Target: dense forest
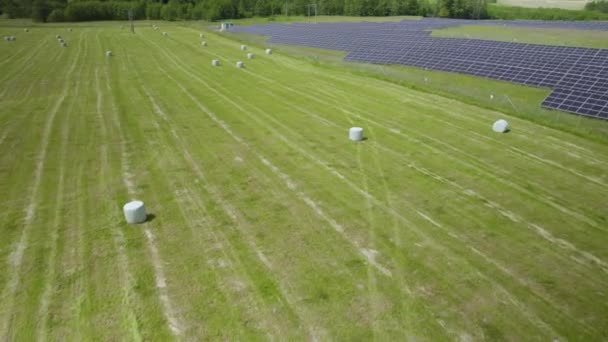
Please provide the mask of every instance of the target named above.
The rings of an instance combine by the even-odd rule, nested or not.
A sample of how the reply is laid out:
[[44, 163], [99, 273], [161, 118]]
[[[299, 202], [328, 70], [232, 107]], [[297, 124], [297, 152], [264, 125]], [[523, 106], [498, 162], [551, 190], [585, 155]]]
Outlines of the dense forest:
[[179, 20], [184, 19], [197, 20], [202, 19], [209, 20], [232, 19], [257, 16], [262, 17], [277, 15], [306, 15], [310, 4], [316, 4], [318, 15], [378, 16], [399, 15], [413, 15], [461, 18], [484, 18], [487, 14], [486, 0], [146, 0], [124, 1], [110, 0], [106, 1], [76, 0], [0, 0], [2, 13], [11, 18], [31, 18], [36, 21], [44, 22], [106, 20], [125, 20], [131, 9], [134, 19], [148, 19]]

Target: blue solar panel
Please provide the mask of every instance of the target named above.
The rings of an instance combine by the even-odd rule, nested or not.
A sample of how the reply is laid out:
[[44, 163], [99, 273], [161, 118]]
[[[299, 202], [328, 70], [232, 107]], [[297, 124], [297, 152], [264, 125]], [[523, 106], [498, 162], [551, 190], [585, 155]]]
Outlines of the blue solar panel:
[[230, 30], [270, 36], [270, 43], [297, 45], [327, 49], [347, 51], [346, 61], [386, 64], [397, 64], [472, 75], [513, 82], [530, 86], [547, 87], [555, 90], [543, 101], [542, 106], [581, 115], [604, 119], [608, 118], [608, 106], [604, 100], [608, 94], [608, 50], [479, 40], [431, 37], [429, 30], [464, 25], [497, 25], [523, 27], [543, 27], [608, 31], [608, 22], [502, 21], [480, 21], [425, 18], [421, 20], [405, 20], [400, 22], [368, 23], [277, 24], [236, 27]]

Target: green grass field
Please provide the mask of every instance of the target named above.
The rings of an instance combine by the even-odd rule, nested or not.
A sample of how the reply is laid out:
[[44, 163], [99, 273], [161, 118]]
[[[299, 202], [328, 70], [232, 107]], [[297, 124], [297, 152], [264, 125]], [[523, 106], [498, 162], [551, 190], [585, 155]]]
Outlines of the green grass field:
[[433, 31], [432, 36], [436, 37], [453, 38], [461, 38], [478, 39], [524, 43], [563, 46], [598, 48], [604, 49], [608, 48], [608, 32], [604, 31], [574, 30], [551, 28], [532, 28], [514, 27], [465, 25], [467, 26], [454, 27], [443, 29]]
[[540, 8], [538, 7], [547, 8], [558, 8], [570, 10], [580, 10], [584, 9], [585, 5], [589, 0], [497, 0], [497, 4], [504, 6], [515, 6], [519, 7]]
[[[18, 40], [0, 44], [0, 230], [0, 334], [2, 340], [379, 340], [487, 340], [596, 341], [608, 339], [608, 207], [608, 143], [552, 128], [508, 113], [407, 87], [346, 68], [323, 66], [279, 48], [265, 56], [262, 45], [239, 51], [240, 42], [206, 31], [207, 47], [200, 47], [202, 24], [161, 24], [159, 32], [140, 22], [134, 35], [120, 29], [120, 23], [80, 24], [70, 32], [63, 26], [34, 26], [29, 33], [3, 20], [0, 35], [14, 34]], [[133, 197], [144, 201], [152, 218], [143, 225], [126, 225], [121, 206]], [[346, 138], [350, 126], [363, 126], [367, 140], [356, 144]], [[500, 117], [509, 121], [513, 130], [505, 135], [491, 132], [491, 124]], [[61, 34], [70, 46], [61, 49], [54, 35]], [[602, 128], [607, 123], [575, 117]], [[233, 66], [238, 59], [246, 62], [243, 70]], [[211, 67], [211, 59], [220, 59], [221, 67]], [[245, 52], [254, 52], [254, 60], [246, 60]]]

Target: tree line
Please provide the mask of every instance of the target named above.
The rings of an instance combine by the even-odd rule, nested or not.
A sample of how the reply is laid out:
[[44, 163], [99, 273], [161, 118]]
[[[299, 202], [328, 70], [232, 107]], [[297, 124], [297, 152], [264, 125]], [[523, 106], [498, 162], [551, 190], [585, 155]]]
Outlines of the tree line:
[[0, 0], [2, 13], [10, 18], [31, 18], [36, 21], [45, 22], [107, 20], [126, 20], [130, 10], [135, 19], [170, 20], [216, 20], [255, 17], [265, 17], [277, 15], [307, 15], [310, 4], [316, 4], [318, 15], [374, 16], [411, 15], [477, 19], [487, 17], [486, 0], [137, 0], [131, 1], [105, 0]]

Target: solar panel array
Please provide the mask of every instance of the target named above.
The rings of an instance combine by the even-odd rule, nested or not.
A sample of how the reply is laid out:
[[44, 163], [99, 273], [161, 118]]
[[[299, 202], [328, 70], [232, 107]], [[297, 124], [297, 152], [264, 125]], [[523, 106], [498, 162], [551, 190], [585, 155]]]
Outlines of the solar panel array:
[[503, 42], [483, 40], [430, 37], [430, 30], [440, 28], [470, 24], [543, 27], [559, 27], [573, 29], [608, 31], [608, 22], [481, 21], [438, 19], [423, 19], [397, 22], [371, 23], [275, 24], [235, 28], [231, 30], [270, 36], [270, 43], [286, 44], [345, 51], [349, 52], [344, 60], [380, 64], [397, 64], [472, 75], [533, 86], [548, 87], [554, 90], [541, 104], [545, 107], [601, 119], [608, 119], [608, 49], [598, 49]]

